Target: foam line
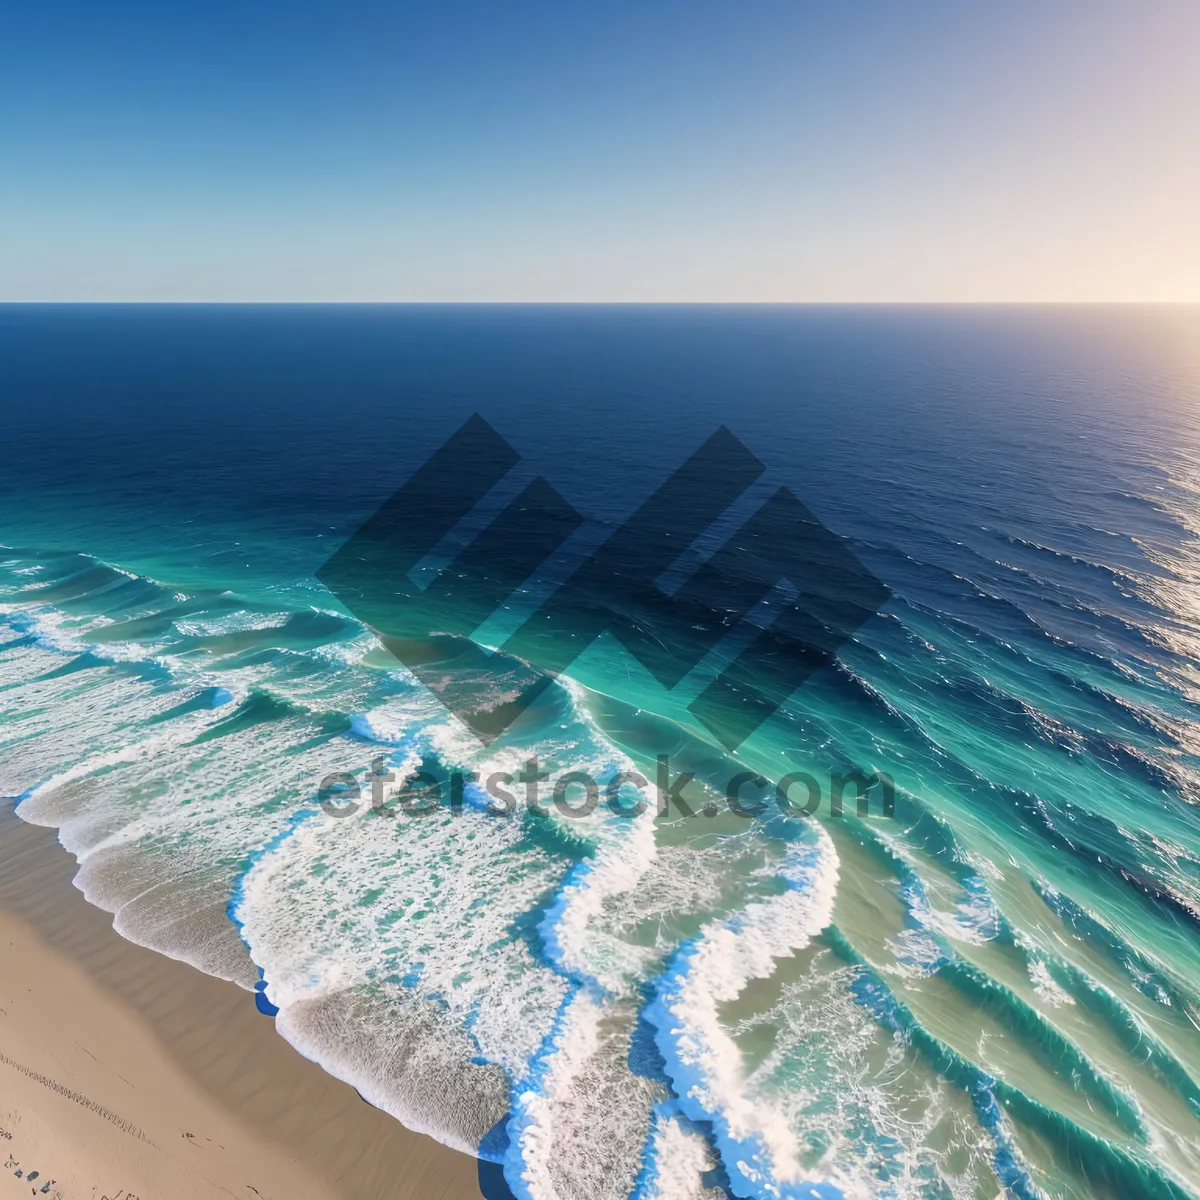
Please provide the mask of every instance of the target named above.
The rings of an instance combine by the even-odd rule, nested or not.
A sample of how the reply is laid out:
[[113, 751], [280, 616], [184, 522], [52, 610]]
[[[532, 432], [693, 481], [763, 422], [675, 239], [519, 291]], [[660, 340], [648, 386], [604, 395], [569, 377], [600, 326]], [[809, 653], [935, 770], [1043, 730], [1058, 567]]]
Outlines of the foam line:
[[771, 976], [777, 960], [802, 949], [830, 922], [838, 875], [838, 859], [831, 839], [818, 828], [814, 844], [791, 845], [779, 874], [787, 889], [780, 897], [750, 904], [737, 915], [714, 924], [680, 948], [656, 983], [656, 996], [645, 1011], [683, 1113], [695, 1121], [711, 1122], [715, 1142], [734, 1194], [747, 1200], [836, 1200], [844, 1194], [836, 1185], [802, 1180], [791, 1132], [780, 1112], [744, 1094], [739, 1048], [719, 1022], [719, 1006], [736, 998], [751, 980]]

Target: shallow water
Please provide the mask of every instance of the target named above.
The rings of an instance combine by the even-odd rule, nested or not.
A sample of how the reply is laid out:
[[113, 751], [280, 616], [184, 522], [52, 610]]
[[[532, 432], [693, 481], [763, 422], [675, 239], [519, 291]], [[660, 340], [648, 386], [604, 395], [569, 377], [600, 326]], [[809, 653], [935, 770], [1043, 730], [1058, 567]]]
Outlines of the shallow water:
[[[0, 485], [0, 788], [80, 860], [77, 882], [126, 937], [256, 989], [282, 1036], [406, 1124], [498, 1163], [518, 1197], [881, 1196], [1200, 1196], [1200, 800], [1197, 651], [1200, 644], [1200, 314], [1196, 310], [0, 309], [7, 470]], [[764, 487], [789, 486], [890, 590], [884, 607], [731, 756], [615, 640], [600, 638], [503, 738], [482, 746], [313, 577], [328, 556], [472, 411], [480, 411], [584, 516], [593, 542], [622, 520], [717, 426], [725, 423], [765, 464]], [[620, 771], [696, 773], [686, 798], [698, 815], [490, 811], [477, 788], [418, 817], [370, 807], [331, 817], [317, 801], [322, 779], [337, 772], [514, 772], [533, 753], [552, 777], [583, 770], [603, 784]], [[895, 779], [895, 816], [830, 813], [828, 790], [814, 819], [729, 814], [723, 786], [735, 770], [829, 776], [857, 769]], [[498, 661], [460, 685], [501, 702], [525, 668]]]

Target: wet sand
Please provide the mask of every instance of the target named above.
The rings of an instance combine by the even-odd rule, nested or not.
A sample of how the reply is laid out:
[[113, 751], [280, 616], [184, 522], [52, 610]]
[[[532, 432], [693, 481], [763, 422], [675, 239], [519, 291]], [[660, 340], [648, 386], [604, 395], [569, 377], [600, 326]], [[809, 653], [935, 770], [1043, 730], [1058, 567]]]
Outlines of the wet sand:
[[43, 1195], [51, 1200], [206, 1200], [220, 1196], [262, 1200], [480, 1200], [477, 1162], [405, 1128], [294, 1051], [257, 1010], [251, 993], [127, 942], [112, 930], [110, 915], [90, 906], [70, 882], [76, 865], [47, 829], [24, 825], [0, 799], [0, 1200]]

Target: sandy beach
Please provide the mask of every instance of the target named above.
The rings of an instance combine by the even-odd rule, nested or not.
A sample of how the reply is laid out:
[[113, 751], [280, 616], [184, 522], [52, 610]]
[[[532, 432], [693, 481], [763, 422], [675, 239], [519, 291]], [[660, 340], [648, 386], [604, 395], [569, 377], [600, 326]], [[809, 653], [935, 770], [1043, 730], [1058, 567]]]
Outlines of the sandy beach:
[[0, 1200], [33, 1195], [66, 1200], [193, 1200], [232, 1196], [244, 1200], [375, 1200], [478, 1200], [478, 1163], [405, 1128], [294, 1051], [256, 1009], [251, 994], [128, 942], [112, 931], [110, 915], [90, 906], [70, 884], [75, 861], [55, 843], [52, 831], [22, 824], [6, 802], [0, 818], [0, 1152]]

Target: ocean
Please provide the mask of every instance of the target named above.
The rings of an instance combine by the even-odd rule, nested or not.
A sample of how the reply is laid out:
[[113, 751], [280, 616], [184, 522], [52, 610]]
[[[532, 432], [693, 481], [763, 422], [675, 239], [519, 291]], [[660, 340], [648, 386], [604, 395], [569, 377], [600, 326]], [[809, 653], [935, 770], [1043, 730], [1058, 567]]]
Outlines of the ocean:
[[[76, 884], [127, 939], [242, 985], [282, 1038], [408, 1126], [476, 1156], [488, 1200], [718, 1200], [1200, 1197], [1200, 308], [8, 306], [0, 308], [0, 790], [23, 820], [51, 827], [78, 864]], [[448, 656], [445, 633], [390, 649], [317, 576], [331, 556], [475, 413], [582, 519], [553, 557], [556, 570], [612, 535], [717, 429], [728, 429], [763, 469], [727, 520], [679, 552], [671, 594], [777, 489], [788, 489], [882, 586], [885, 598], [732, 747], [688, 707], [703, 682], [670, 688], [610, 633], [589, 642], [500, 736], [481, 740], [442, 703], [450, 693], [497, 712], [539, 665], [501, 654]], [[627, 780], [665, 771], [679, 805], [633, 804]], [[818, 787], [811, 813], [780, 803], [774, 784], [805, 775]], [[881, 786], [834, 805], [835, 780], [857, 775]], [[531, 759], [548, 780], [536, 797], [511, 782]], [[532, 586], [496, 612], [509, 625], [539, 599]], [[728, 783], [739, 774], [762, 803], [737, 812]], [[415, 661], [444, 665], [451, 692], [435, 689]], [[481, 783], [507, 776], [512, 804]]]

